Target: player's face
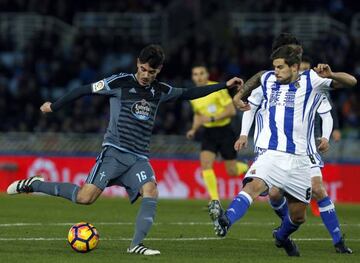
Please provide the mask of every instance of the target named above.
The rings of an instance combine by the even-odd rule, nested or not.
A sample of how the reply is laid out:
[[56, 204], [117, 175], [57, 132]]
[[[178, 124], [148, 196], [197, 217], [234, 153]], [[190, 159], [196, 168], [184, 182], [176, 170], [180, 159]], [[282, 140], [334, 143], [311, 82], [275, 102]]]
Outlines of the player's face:
[[198, 86], [202, 86], [207, 85], [208, 80], [209, 78], [209, 74], [206, 68], [204, 67], [194, 67], [192, 70], [192, 79], [195, 85]]
[[281, 58], [277, 59], [275, 59], [273, 60], [273, 64], [275, 72], [275, 76], [278, 82], [285, 84], [289, 83], [293, 81], [297, 78], [298, 72], [298, 64], [295, 64], [291, 66], [285, 63], [285, 60]]
[[157, 68], [154, 68], [150, 67], [148, 63], [141, 63], [138, 59], [137, 64], [137, 71], [136, 76], [137, 80], [141, 86], [147, 86], [151, 84], [159, 73], [161, 71], [162, 65]]
[[308, 70], [312, 67], [311, 66], [309, 62], [301, 62], [300, 67], [300, 71], [303, 71]]

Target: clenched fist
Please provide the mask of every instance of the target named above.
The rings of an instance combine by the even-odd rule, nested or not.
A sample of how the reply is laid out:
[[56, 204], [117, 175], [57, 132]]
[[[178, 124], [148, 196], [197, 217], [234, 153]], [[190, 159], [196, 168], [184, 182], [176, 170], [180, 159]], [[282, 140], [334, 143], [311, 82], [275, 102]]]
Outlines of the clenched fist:
[[325, 78], [331, 78], [333, 73], [329, 65], [327, 64], [318, 64], [317, 67], [314, 67], [314, 71], [316, 71], [316, 72], [320, 77]]
[[237, 87], [235, 88], [239, 89], [243, 86], [244, 82], [241, 78], [235, 77], [231, 79], [226, 82], [227, 89], [228, 88], [232, 88]]
[[328, 139], [327, 139], [323, 137], [319, 139], [320, 143], [318, 146], [318, 149], [320, 153], [324, 153], [328, 151], [330, 147], [330, 145]]

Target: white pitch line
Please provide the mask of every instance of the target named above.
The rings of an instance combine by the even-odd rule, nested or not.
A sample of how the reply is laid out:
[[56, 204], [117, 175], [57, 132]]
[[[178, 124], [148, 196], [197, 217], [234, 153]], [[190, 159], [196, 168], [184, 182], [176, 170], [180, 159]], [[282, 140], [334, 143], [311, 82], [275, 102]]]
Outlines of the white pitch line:
[[[195, 237], [193, 238], [148, 238], [144, 240], [149, 241], [176, 241], [180, 242], [189, 241], [205, 241], [220, 240], [223, 238], [213, 237]], [[0, 237], [0, 241], [66, 241], [66, 239], [64, 238], [54, 238], [38, 237], [30, 238], [32, 237], [26, 238], [27, 237], [13, 238], [4, 238]], [[257, 242], [260, 241], [273, 242], [273, 239], [253, 238], [234, 238], [236, 239], [231, 238], [231, 240], [244, 241], [253, 241]], [[327, 238], [296, 238], [293, 240], [298, 241], [330, 241], [333, 239]], [[133, 239], [131, 238], [120, 237], [118, 238], [100, 238], [101, 241], [130, 241]], [[347, 241], [356, 242], [360, 242], [360, 239], [346, 239]]]
[[[0, 224], [0, 227], [28, 227], [35, 226], [70, 226], [74, 224], [74, 222], [52, 223], [23, 223], [19, 222], [17, 223], [6, 223]], [[169, 223], [161, 222], [157, 222], [159, 223], [154, 223], [154, 225], [169, 225], [190, 226], [207, 225], [211, 225], [214, 223], [210, 222], [167, 222]], [[271, 222], [240, 222], [239, 226], [240, 225], [259, 226], [272, 226], [279, 225], [279, 223]], [[130, 222], [92, 222], [92, 224], [97, 225], [134, 225], [134, 223]], [[323, 226], [323, 223], [305, 223], [304, 226]], [[341, 224], [341, 226], [343, 226], [360, 227], [360, 224]]]
[[[151, 241], [198, 241], [215, 240], [219, 240], [222, 238], [214, 237], [200, 237], [196, 238], [148, 238], [144, 240]], [[66, 239], [64, 238], [47, 238], [43, 237], [27, 238], [1, 238], [0, 236], [0, 241], [66, 241]], [[125, 238], [119, 237], [121, 238], [100, 238], [101, 241], [132, 241], [132, 238]]]

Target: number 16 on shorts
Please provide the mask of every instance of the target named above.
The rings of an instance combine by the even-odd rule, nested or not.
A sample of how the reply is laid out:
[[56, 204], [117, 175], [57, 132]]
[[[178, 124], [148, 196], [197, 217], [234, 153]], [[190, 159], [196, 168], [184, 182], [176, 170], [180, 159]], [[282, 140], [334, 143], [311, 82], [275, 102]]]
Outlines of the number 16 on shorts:
[[142, 172], [136, 173], [137, 179], [138, 177], [139, 182], [141, 182], [147, 179], [147, 175], [146, 175], [145, 171], [140, 171]]

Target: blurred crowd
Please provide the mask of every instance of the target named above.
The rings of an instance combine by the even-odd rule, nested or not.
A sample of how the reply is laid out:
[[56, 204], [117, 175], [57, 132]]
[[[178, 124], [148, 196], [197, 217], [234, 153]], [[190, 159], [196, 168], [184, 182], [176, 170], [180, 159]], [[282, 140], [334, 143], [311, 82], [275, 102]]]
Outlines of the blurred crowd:
[[49, 15], [57, 17], [67, 22], [71, 23], [74, 16], [77, 12], [154, 12], [161, 11], [168, 6], [179, 2], [183, 5], [201, 7], [205, 14], [224, 8], [231, 8], [233, 11], [237, 9], [243, 12], [318, 12], [329, 13], [341, 20], [349, 19], [356, 8], [358, 4], [352, 0], [304, 0], [298, 1], [276, 0], [249, 1], [227, 0], [222, 1], [214, 0], [174, 0], [170, 1], [162, 0], [123, 0], [119, 1], [109, 0], [101, 0], [103, 1], [94, 0], [0, 0], [0, 10], [3, 12], [33, 12], [45, 15]]
[[[139, 51], [145, 45], [136, 39], [108, 36], [94, 34], [90, 36], [79, 33], [69, 48], [62, 47], [58, 35], [42, 31], [31, 40], [23, 50], [16, 50], [11, 39], [0, 39], [0, 131], [104, 132], [108, 121], [109, 111], [107, 98], [92, 95], [79, 100], [59, 112], [44, 117], [39, 110], [41, 103], [47, 100], [53, 101], [70, 89], [93, 82], [118, 72], [135, 72], [135, 62]], [[230, 33], [227, 40], [216, 42], [205, 34], [193, 33], [174, 51], [168, 52], [165, 66], [159, 77], [163, 81], [168, 82], [175, 86], [184, 87], [191, 85], [191, 66], [195, 63], [205, 63], [209, 68], [212, 80], [224, 80], [235, 75], [246, 78], [260, 70], [270, 68], [269, 55], [271, 51], [271, 38], [264, 36], [255, 36], [244, 39], [235, 32]], [[166, 7], [167, 1], [146, 1], [101, 1], [108, 4], [99, 5], [99, 1], [92, 1], [0, 0], [0, 6], [6, 6], [11, 11], [33, 11], [57, 16], [67, 21], [71, 21], [74, 10], [86, 11], [129, 10], [136, 12], [153, 12]], [[329, 63], [335, 71], [347, 71], [360, 78], [360, 62], [353, 59], [360, 56], [360, 40], [349, 36], [341, 38], [328, 32], [325, 38], [314, 42], [304, 50], [306, 54], [312, 58], [314, 64], [321, 62]], [[345, 136], [360, 138], [359, 126], [360, 122], [360, 94], [357, 87], [351, 90], [330, 93], [338, 111], [341, 128]], [[159, 110], [154, 132], [158, 134], [184, 134], [191, 125], [192, 115], [191, 108], [188, 102], [178, 101], [162, 105]], [[327, 13], [331, 7], [335, 15], [340, 10], [346, 11], [340, 0], [326, 1]], [[254, 9], [265, 10], [273, 3], [285, 1], [261, 1], [264, 5], [255, 4]], [[64, 5], [66, 10], [73, 10], [61, 13], [56, 5]], [[325, 1], [304, 1], [314, 3], [321, 3]], [[216, 5], [216, 1], [209, 1]]]

